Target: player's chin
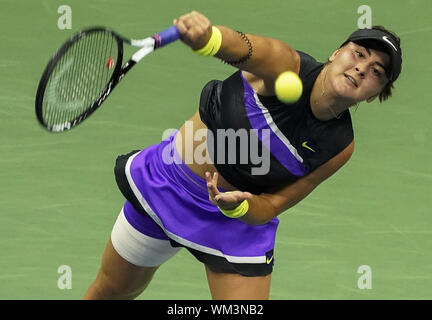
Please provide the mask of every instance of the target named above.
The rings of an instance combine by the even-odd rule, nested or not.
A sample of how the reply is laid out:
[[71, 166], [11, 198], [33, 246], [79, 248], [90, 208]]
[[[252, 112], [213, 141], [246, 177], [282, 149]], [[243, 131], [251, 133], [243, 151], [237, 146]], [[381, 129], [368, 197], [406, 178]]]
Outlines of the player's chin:
[[348, 87], [344, 84], [335, 87], [335, 89], [337, 96], [343, 100], [348, 101], [352, 101], [353, 103], [357, 103], [357, 102], [362, 100], [362, 96], [360, 91], [359, 88], [356, 88]]

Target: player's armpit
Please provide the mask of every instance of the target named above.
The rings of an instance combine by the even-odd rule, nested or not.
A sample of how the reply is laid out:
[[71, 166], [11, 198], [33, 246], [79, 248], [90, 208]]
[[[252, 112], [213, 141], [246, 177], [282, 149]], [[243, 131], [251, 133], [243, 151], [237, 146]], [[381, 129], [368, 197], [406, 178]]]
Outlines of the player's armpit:
[[354, 149], [354, 140], [342, 151], [337, 155], [315, 170], [306, 176], [287, 186], [274, 193], [264, 193], [253, 197], [249, 202], [249, 211], [241, 220], [250, 224], [263, 224], [269, 221], [281, 213], [292, 207], [312, 192], [319, 184], [327, 179], [337, 171], [348, 161], [352, 154]]

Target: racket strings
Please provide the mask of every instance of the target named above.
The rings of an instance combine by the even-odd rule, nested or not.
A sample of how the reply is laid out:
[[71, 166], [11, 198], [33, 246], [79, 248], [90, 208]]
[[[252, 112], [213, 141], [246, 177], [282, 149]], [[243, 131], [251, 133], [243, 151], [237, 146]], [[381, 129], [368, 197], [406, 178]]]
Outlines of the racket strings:
[[104, 91], [104, 89], [110, 80], [115, 68], [118, 57], [118, 45], [117, 40], [110, 32], [100, 31], [85, 35], [77, 41], [64, 53], [56, 64], [48, 81], [45, 91], [43, 103], [43, 117], [46, 123], [51, 126], [62, 126], [67, 123], [74, 121], [85, 113], [95, 100], [97, 100]]

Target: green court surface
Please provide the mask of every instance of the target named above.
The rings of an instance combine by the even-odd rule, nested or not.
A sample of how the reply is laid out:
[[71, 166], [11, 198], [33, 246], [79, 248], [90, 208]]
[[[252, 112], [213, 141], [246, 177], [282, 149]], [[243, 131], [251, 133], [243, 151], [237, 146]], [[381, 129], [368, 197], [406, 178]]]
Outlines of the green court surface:
[[[163, 49], [145, 59], [130, 72], [97, 113], [78, 128], [63, 134], [49, 134], [37, 124], [34, 113], [34, 98], [38, 82], [48, 59], [64, 40], [82, 28], [95, 25], [108, 26], [126, 36], [135, 38], [146, 37], [171, 25], [172, 19], [194, 9], [206, 14], [212, 22], [250, 33], [278, 38], [324, 61], [357, 26], [359, 5], [368, 4], [372, 10], [373, 24], [385, 25], [400, 35], [403, 49], [403, 71], [394, 91], [394, 96], [386, 103], [361, 104], [352, 114], [355, 130], [356, 150], [348, 164], [298, 205], [281, 215], [270, 299], [432, 299], [432, 186], [431, 73], [432, 2], [428, 0], [406, 0], [355, 1], [337, 0], [318, 1], [306, 0], [279, 1], [113, 0], [66, 1], [62, 0], [0, 0], [0, 72], [0, 299], [80, 299], [97, 272], [101, 255], [123, 202], [114, 180], [113, 167], [117, 155], [158, 143], [166, 129], [180, 127], [197, 109], [201, 89], [208, 80], [226, 78], [234, 70], [214, 59], [199, 57], [180, 42]], [[159, 270], [150, 286], [138, 299], [210, 299], [203, 266], [184, 249]], [[57, 25], [59, 7], [65, 4], [72, 8], [72, 30], [60, 30]], [[73, 288], [60, 290], [58, 268], [63, 265], [71, 266]], [[358, 268], [364, 265], [369, 266], [372, 273], [372, 289], [360, 289]]]

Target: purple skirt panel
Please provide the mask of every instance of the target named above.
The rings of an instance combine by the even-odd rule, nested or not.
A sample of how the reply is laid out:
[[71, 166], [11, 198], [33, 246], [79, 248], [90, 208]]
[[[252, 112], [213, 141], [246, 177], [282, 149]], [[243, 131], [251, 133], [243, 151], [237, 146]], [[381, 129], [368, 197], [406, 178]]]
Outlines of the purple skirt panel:
[[223, 215], [214, 204], [209, 201], [205, 178], [201, 178], [193, 172], [184, 164], [175, 148], [174, 140], [177, 131], [167, 139], [156, 145], [151, 146], [130, 156], [125, 164], [125, 172], [129, 186], [142, 207], [158, 226], [149, 227], [148, 220], [134, 210], [128, 210], [126, 202], [125, 208], [126, 218], [136, 229], [147, 235], [162, 239], [166, 236], [184, 246], [212, 255], [223, 257], [230, 262], [237, 263], [266, 263], [266, 254], [274, 249], [275, 236], [279, 220], [275, 218], [266, 224], [257, 226], [247, 224], [237, 219], [232, 219]]

